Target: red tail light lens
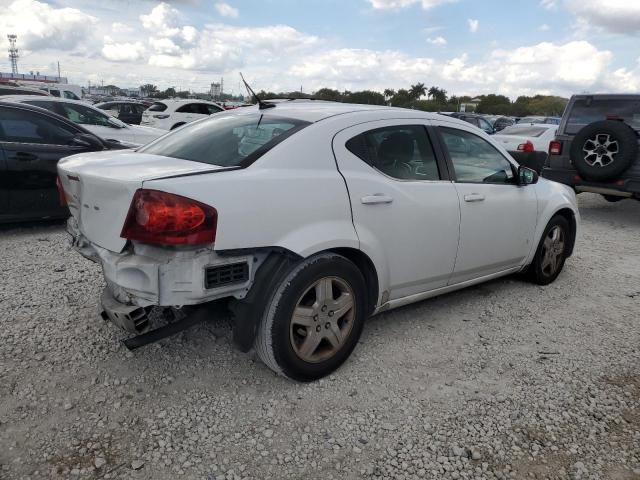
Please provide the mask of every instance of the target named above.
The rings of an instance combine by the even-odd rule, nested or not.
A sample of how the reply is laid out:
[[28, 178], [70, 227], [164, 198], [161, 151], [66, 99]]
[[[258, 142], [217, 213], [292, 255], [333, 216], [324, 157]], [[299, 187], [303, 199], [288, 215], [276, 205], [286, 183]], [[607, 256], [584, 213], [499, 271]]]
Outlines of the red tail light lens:
[[561, 155], [562, 153], [562, 142], [554, 140], [550, 142], [549, 149], [549, 155]]
[[517, 150], [520, 151], [528, 153], [536, 151], [535, 150], [535, 148], [532, 142], [528, 141], [524, 143], [519, 145], [518, 144]]
[[123, 238], [154, 244], [173, 245], [196, 245], [209, 244], [215, 241], [217, 225], [217, 212], [215, 208], [185, 197], [160, 191], [141, 189], [136, 192], [133, 199], [121, 234]]
[[66, 195], [59, 176], [57, 176], [56, 179], [56, 184], [58, 192], [60, 206], [64, 207], [68, 206]]

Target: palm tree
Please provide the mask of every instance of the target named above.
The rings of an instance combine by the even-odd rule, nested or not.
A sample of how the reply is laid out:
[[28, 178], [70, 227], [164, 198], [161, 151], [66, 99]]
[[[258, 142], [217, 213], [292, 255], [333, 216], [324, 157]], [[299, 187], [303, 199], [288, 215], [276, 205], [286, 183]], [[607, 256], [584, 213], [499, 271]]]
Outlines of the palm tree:
[[425, 85], [422, 83], [418, 83], [416, 84], [411, 86], [409, 92], [412, 98], [416, 99], [416, 100], [425, 95], [426, 91]]
[[428, 97], [434, 99], [437, 94], [438, 94], [439, 90], [439, 88], [435, 86], [433, 86], [429, 88], [428, 93]]
[[386, 88], [383, 93], [386, 100], [387, 99], [393, 97], [395, 94], [396, 93], [394, 89]]

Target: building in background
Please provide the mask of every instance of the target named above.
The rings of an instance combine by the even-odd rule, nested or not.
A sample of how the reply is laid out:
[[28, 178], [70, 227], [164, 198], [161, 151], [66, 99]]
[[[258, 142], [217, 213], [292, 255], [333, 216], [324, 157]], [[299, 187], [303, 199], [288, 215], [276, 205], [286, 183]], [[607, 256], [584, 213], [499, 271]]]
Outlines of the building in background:
[[223, 79], [222, 77], [219, 83], [211, 83], [210, 92], [211, 98], [215, 100], [216, 100], [220, 99], [223, 93]]

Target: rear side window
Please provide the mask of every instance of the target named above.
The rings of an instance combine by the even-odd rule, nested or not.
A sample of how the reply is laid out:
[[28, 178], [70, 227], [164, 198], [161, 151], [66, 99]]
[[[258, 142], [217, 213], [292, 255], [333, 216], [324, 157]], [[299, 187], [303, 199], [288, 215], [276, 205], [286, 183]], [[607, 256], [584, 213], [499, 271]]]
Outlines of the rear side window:
[[1, 108], [0, 111], [0, 140], [7, 142], [63, 145], [67, 145], [77, 133], [67, 126], [55, 120], [34, 112]]
[[640, 100], [620, 99], [609, 99], [585, 98], [576, 100], [570, 112], [565, 129], [566, 134], [574, 134], [587, 125], [594, 122], [607, 119], [607, 117], [616, 117], [621, 118], [634, 129], [640, 129]]
[[221, 166], [248, 166], [276, 145], [310, 123], [299, 120], [281, 117], [267, 116], [260, 112], [253, 112], [247, 115], [216, 115], [204, 121], [192, 123], [161, 138], [137, 151]]
[[56, 97], [60, 97], [60, 91], [55, 89], [51, 89], [50, 92], [50, 94]]
[[424, 126], [418, 125], [393, 126], [376, 129], [363, 133], [351, 139], [346, 143], [346, 147], [349, 151], [380, 172], [393, 178], [404, 180], [439, 180], [440, 176], [432, 146]]
[[167, 105], [161, 102], [154, 102], [148, 109], [148, 111], [158, 112], [162, 112], [166, 110], [167, 109]]
[[201, 104], [192, 103], [190, 104], [183, 105], [177, 109], [176, 110], [177, 113], [183, 113], [204, 114], [208, 114], [208, 111], [205, 112], [205, 110], [201, 105]]

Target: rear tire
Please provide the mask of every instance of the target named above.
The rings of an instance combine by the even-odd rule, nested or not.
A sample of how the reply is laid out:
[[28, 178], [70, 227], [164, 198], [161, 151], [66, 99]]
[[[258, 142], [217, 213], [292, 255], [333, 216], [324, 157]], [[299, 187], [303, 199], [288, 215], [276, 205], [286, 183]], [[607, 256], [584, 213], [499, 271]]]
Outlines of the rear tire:
[[259, 323], [255, 343], [255, 349], [260, 359], [275, 372], [294, 380], [305, 382], [312, 381], [328, 375], [344, 363], [355, 347], [361, 334], [364, 322], [367, 316], [367, 292], [364, 279], [359, 269], [345, 257], [332, 253], [323, 253], [303, 261], [294, 268], [275, 289]]
[[563, 268], [570, 247], [571, 237], [571, 231], [567, 219], [560, 215], [555, 215], [549, 222], [542, 236], [533, 261], [529, 267], [527, 272], [531, 281], [540, 285], [547, 285], [556, 280]]
[[602, 194], [603, 197], [607, 202], [614, 203], [621, 201], [626, 199], [627, 197], [618, 196], [614, 195], [608, 195]]

